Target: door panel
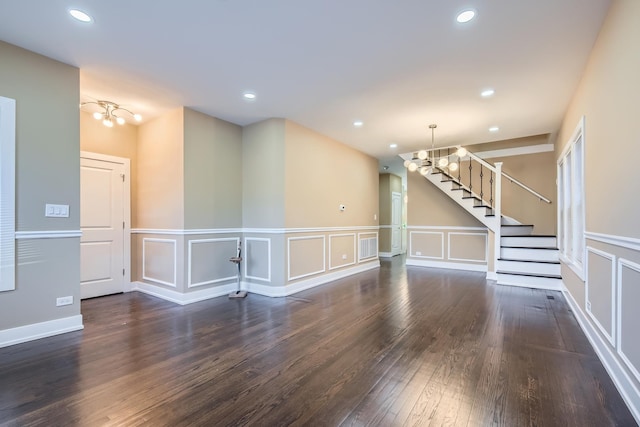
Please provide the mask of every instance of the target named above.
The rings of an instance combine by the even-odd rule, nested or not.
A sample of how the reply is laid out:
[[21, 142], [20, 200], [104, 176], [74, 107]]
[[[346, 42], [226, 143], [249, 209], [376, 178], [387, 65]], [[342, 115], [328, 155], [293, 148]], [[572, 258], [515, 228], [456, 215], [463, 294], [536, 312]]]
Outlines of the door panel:
[[81, 298], [87, 298], [116, 293], [124, 292], [124, 278], [123, 274], [124, 262], [124, 165], [95, 159], [81, 158], [81, 210], [80, 217], [82, 234], [81, 243]]
[[391, 251], [392, 255], [396, 255], [401, 253], [401, 236], [402, 196], [400, 193], [394, 192], [392, 194], [392, 210], [391, 214], [392, 238]]

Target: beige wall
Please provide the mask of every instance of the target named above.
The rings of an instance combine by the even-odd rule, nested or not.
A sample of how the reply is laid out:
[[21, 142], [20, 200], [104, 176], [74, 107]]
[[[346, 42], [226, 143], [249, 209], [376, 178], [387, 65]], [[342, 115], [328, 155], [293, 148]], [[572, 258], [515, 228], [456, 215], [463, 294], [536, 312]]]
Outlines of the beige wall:
[[149, 122], [139, 126], [138, 135], [137, 168], [137, 213], [134, 222], [138, 228], [159, 229], [183, 229], [184, 223], [184, 108], [177, 108]]
[[[374, 218], [378, 213], [378, 163], [376, 159], [291, 121], [286, 121], [285, 128], [286, 149], [285, 158], [285, 198], [285, 224], [287, 228], [308, 227], [365, 226], [379, 224]], [[338, 210], [341, 203], [347, 207], [345, 211]]]
[[470, 227], [485, 227], [479, 221], [461, 207], [452, 199], [418, 173], [408, 173], [407, 180], [407, 187], [408, 201], [407, 205], [408, 227], [417, 226], [447, 226]]
[[[640, 26], [636, 24], [640, 18], [640, 2], [629, 0], [612, 1], [611, 9], [598, 38], [578, 88], [565, 116], [557, 141], [557, 155], [563, 150], [582, 116], [585, 116], [585, 154], [586, 230], [594, 232], [640, 238], [640, 227], [636, 226], [640, 211], [640, 201], [632, 197], [623, 197], [616, 184], [624, 186], [638, 182], [637, 160], [640, 156], [639, 131], [637, 123], [637, 103], [640, 96], [640, 86], [637, 79], [640, 74], [640, 58], [634, 48], [640, 39]], [[603, 162], [612, 160], [611, 167], [606, 167]]]
[[[246, 278], [251, 283], [261, 286], [279, 286], [302, 280], [315, 280], [327, 273], [359, 264], [357, 247], [362, 227], [377, 227], [378, 203], [378, 173], [377, 160], [293, 122], [281, 119], [270, 119], [243, 128], [243, 226], [246, 230], [245, 237], [252, 239], [268, 239], [269, 243], [254, 244], [250, 258], [259, 265], [248, 268], [260, 274], [259, 278]], [[251, 229], [281, 229], [286, 228], [317, 228], [318, 232], [275, 234], [255, 233]], [[270, 270], [264, 263], [270, 246]], [[270, 272], [271, 281], [264, 280], [266, 270]], [[344, 213], [339, 210], [339, 204], [347, 205]], [[345, 229], [338, 232], [329, 229], [336, 227]]]
[[[0, 41], [0, 96], [16, 99], [16, 231], [44, 231], [79, 230], [79, 114], [78, 110], [79, 90], [79, 70], [75, 68]], [[49, 239], [18, 240], [16, 251], [16, 290], [0, 293], [0, 331], [20, 326], [80, 315], [80, 289], [79, 238], [56, 238]], [[44, 218], [44, 207], [46, 203], [69, 204], [70, 218]], [[56, 297], [74, 296], [74, 305], [56, 308]]]
[[[637, 100], [640, 95], [638, 80], [640, 73], [640, 59], [636, 47], [640, 38], [640, 2], [633, 0], [616, 0], [611, 6], [578, 87], [565, 116], [557, 139], [556, 157], [560, 157], [581, 118], [585, 117], [584, 143], [585, 151], [585, 196], [586, 232], [595, 234], [586, 238], [586, 267], [582, 278], [567, 265], [563, 264], [562, 275], [570, 297], [579, 308], [575, 314], [583, 318], [586, 329], [593, 337], [599, 337], [594, 342], [609, 356], [609, 365], [618, 364], [614, 371], [626, 371], [617, 375], [619, 389], [623, 388], [628, 401], [634, 402], [636, 417], [640, 412], [640, 397], [637, 391], [640, 387], [640, 346], [636, 333], [640, 326], [638, 281], [640, 277], [640, 228], [636, 225], [640, 214], [640, 202], [633, 196], [638, 179], [636, 163], [640, 155], [639, 134], [637, 123]], [[611, 324], [618, 324], [616, 334], [611, 336]]]
[[494, 162], [503, 162], [503, 171], [536, 191], [550, 200], [550, 204], [540, 200], [530, 193], [507, 179], [502, 180], [502, 213], [511, 217], [523, 224], [534, 224], [534, 234], [545, 235], [555, 235], [557, 227], [556, 215], [557, 211], [556, 192], [556, 170], [555, 155], [552, 151], [543, 153], [531, 154], [490, 159]]
[[269, 119], [243, 128], [242, 139], [243, 150], [242, 157], [242, 190], [243, 226], [255, 228], [282, 228], [285, 224], [285, 124], [283, 119]]
[[137, 213], [137, 156], [138, 134], [138, 126], [130, 124], [118, 125], [111, 128], [104, 126], [100, 120], [95, 120], [90, 113], [81, 110], [80, 115], [80, 149], [84, 151], [114, 156], [128, 159], [130, 160], [131, 206], [131, 218], [132, 222], [131, 227], [136, 229]]
[[186, 108], [184, 108], [184, 213], [186, 229], [237, 228], [242, 227], [242, 127]]

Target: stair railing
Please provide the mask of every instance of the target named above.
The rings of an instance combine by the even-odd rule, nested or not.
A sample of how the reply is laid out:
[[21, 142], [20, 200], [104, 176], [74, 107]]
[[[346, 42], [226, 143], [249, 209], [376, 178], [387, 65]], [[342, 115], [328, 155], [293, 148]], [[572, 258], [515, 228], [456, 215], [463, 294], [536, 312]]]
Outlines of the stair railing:
[[[503, 177], [513, 184], [517, 185], [543, 202], [550, 204], [552, 201], [508, 174], [502, 172], [502, 162], [490, 163], [473, 153], [459, 146], [427, 150], [427, 157], [420, 160], [418, 153], [414, 153], [413, 160], [419, 162], [417, 171], [424, 174], [431, 173], [441, 173], [466, 191], [482, 205], [491, 209], [491, 213], [495, 216], [494, 229], [494, 272], [497, 267], [497, 262], [500, 257], [501, 215], [502, 181]], [[484, 178], [489, 175], [488, 181]], [[452, 148], [456, 149], [452, 153]]]
[[[423, 160], [421, 166], [427, 166], [451, 178], [478, 198], [495, 211], [495, 203], [501, 199], [501, 195], [496, 188], [497, 183], [503, 177], [512, 183], [520, 187], [541, 201], [551, 205], [551, 200], [541, 194], [512, 176], [502, 171], [498, 174], [497, 166], [488, 162], [475, 154], [464, 149], [460, 145], [446, 148], [427, 150], [427, 158]], [[454, 163], [458, 166], [455, 170], [450, 167]], [[464, 154], [458, 155], [460, 149], [464, 150]], [[418, 160], [417, 154], [413, 154], [414, 160]], [[452, 153], [452, 148], [456, 149]], [[447, 159], [443, 163], [442, 159]], [[489, 179], [486, 179], [488, 173]]]

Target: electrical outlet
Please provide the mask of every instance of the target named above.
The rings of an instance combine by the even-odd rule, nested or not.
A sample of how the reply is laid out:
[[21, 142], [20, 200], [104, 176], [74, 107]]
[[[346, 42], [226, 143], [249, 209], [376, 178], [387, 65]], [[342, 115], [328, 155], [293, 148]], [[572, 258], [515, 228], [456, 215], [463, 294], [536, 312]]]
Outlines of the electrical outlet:
[[68, 296], [64, 297], [60, 297], [56, 299], [56, 306], [62, 306], [69, 305], [73, 304], [73, 296]]
[[417, 256], [421, 256], [422, 255], [421, 251], [416, 251], [415, 255]]
[[347, 255], [345, 254], [342, 255], [342, 260], [346, 260], [347, 259]]

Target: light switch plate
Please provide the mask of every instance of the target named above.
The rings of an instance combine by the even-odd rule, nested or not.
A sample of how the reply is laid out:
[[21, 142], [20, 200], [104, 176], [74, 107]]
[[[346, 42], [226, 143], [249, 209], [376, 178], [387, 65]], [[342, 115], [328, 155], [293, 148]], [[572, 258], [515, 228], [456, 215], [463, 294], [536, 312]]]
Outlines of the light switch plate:
[[50, 217], [69, 218], [69, 205], [51, 204], [46, 204], [45, 209], [45, 217]]

